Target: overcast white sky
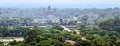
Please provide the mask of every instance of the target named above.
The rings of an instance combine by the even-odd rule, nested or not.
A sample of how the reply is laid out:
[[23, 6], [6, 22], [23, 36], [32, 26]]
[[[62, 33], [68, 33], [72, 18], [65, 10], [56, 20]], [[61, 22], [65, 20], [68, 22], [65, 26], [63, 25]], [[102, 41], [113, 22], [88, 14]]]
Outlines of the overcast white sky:
[[14, 7], [14, 6], [18, 7], [27, 6], [32, 6], [30, 7], [34, 6], [32, 7], [39, 6], [46, 6], [50, 5], [54, 7], [120, 7], [120, 0], [0, 0], [0, 7], [4, 6], [5, 7]]

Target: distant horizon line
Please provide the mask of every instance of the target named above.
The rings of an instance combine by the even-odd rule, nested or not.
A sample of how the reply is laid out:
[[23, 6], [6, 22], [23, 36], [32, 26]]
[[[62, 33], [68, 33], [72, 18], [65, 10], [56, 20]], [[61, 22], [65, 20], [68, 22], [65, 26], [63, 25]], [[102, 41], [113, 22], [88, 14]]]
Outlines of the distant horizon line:
[[87, 5], [89, 4], [84, 5], [86, 4], [82, 5], [78, 5], [80, 4], [74, 5], [56, 5], [48, 4], [50, 5], [46, 4], [0, 4], [0, 8], [42, 8], [40, 7], [44, 8], [48, 8], [46, 7], [51, 6], [51, 8], [65, 9], [66, 8], [73, 8], [71, 9], [78, 8], [82, 9], [91, 8], [96, 8], [101, 9], [112, 8], [116, 8], [116, 7], [120, 8], [120, 5], [114, 5], [106, 4], [108, 5], [98, 4], [91, 4]]
[[[99, 9], [103, 9], [112, 8], [112, 9], [116, 8], [120, 8], [120, 7], [101, 7], [103, 8], [95, 7], [80, 7], [82, 8], [76, 7], [51, 7], [51, 8], [64, 9], [90, 9], [94, 8]], [[40, 8], [49, 8], [47, 7], [41, 7], [43, 6], [35, 7], [1, 7], [0, 5], [0, 8], [13, 8], [18, 9], [16, 8], [21, 9], [27, 9]]]

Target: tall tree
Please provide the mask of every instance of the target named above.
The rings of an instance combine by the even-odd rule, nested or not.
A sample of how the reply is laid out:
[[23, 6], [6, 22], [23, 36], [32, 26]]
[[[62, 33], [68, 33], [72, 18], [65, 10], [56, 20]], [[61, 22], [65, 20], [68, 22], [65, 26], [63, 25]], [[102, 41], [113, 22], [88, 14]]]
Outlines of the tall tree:
[[34, 41], [37, 37], [37, 31], [33, 30], [31, 30], [27, 32], [24, 38], [25, 38], [25, 41], [26, 43]]

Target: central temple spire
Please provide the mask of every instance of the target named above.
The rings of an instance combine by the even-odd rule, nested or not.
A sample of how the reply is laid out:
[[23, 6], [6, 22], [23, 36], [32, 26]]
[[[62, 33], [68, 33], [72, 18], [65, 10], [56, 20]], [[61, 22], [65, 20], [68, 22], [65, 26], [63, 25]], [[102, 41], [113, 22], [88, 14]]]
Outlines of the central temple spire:
[[49, 10], [51, 10], [51, 6], [49, 4], [48, 9]]

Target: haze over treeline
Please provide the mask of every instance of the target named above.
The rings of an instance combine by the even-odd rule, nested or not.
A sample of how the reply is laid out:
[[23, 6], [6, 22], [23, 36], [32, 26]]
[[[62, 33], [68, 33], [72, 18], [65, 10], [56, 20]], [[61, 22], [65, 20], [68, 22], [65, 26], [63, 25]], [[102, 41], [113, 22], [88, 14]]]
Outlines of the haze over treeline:
[[84, 18], [88, 19], [86, 21], [89, 23], [95, 23], [105, 19], [112, 18], [117, 16], [118, 18], [120, 15], [120, 8], [119, 7], [111, 8], [100, 9], [96, 8], [88, 8], [84, 9], [76, 8], [65, 8], [63, 9], [53, 8], [50, 6], [47, 7], [43, 8], [45, 7], [35, 8], [28, 9], [16, 8], [0, 8], [0, 14], [1, 18], [8, 17], [9, 18], [20, 17], [34, 19], [42, 19], [53, 20], [57, 21], [61, 18], [62, 19], [74, 19], [76, 21], [81, 21], [79, 22], [84, 21]]

